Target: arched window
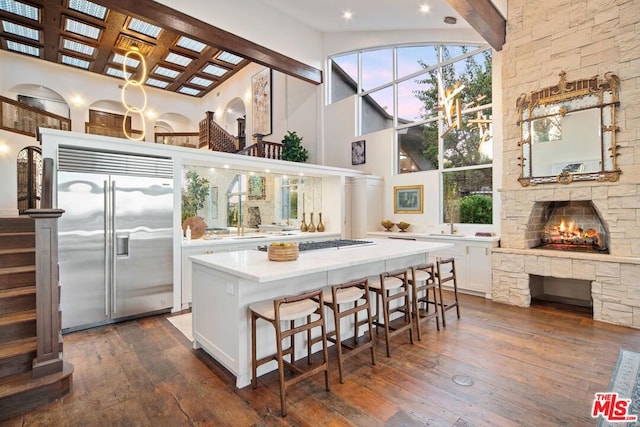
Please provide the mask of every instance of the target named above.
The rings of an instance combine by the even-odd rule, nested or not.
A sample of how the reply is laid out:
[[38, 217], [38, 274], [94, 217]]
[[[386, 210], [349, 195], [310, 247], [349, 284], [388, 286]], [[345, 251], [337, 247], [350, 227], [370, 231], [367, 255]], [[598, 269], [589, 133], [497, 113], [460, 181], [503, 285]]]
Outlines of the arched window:
[[19, 213], [23, 214], [27, 209], [40, 208], [43, 160], [40, 147], [30, 146], [23, 149], [18, 153], [17, 160], [17, 200]]

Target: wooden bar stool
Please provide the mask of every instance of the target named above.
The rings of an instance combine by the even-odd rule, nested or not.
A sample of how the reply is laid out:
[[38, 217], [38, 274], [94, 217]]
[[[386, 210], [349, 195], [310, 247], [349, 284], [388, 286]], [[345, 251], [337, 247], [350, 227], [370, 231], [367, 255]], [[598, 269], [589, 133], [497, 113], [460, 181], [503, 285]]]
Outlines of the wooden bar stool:
[[[409, 279], [409, 283], [412, 288], [412, 305], [418, 340], [421, 340], [421, 323], [435, 318], [437, 330], [440, 330], [439, 323], [439, 319], [436, 290], [438, 287], [433, 263], [421, 264], [411, 268], [411, 274]], [[430, 304], [434, 304], [434, 311], [430, 313], [429, 308]], [[432, 291], [433, 296], [433, 300], [430, 300], [429, 291]], [[424, 309], [420, 312], [420, 305], [424, 305]]]
[[[326, 391], [330, 391], [329, 382], [327, 341], [322, 290], [315, 290], [300, 295], [288, 296], [253, 304], [249, 307], [251, 316], [252, 352], [252, 387], [257, 388], [257, 368], [266, 363], [276, 360], [278, 364], [281, 405], [282, 416], [287, 416], [286, 391], [288, 387], [320, 372], [324, 371]], [[262, 319], [268, 322], [275, 328], [276, 336], [276, 353], [257, 360], [256, 329], [257, 319]], [[307, 332], [307, 362], [309, 367], [305, 369], [295, 365], [295, 334]], [[311, 365], [311, 353], [312, 345], [321, 341], [323, 356], [322, 363]], [[297, 374], [291, 378], [285, 381], [285, 367]], [[312, 329], [321, 327], [321, 335], [314, 339], [311, 333]], [[283, 329], [281, 322], [289, 322], [289, 329]], [[289, 339], [289, 346], [285, 348], [283, 343]], [[285, 355], [289, 355], [289, 361], [284, 360]]]
[[[409, 298], [409, 290], [407, 269], [402, 269], [380, 274], [379, 280], [373, 280], [369, 282], [369, 289], [376, 294], [376, 313], [373, 323], [376, 327], [376, 334], [380, 326], [384, 327], [387, 358], [390, 357], [390, 338], [403, 332], [408, 331], [411, 344], [413, 344], [413, 331]], [[394, 313], [401, 313], [404, 315], [400, 318], [394, 319], [394, 326], [390, 326], [390, 319]], [[380, 323], [380, 314], [382, 310], [384, 324]], [[392, 302], [399, 301], [398, 306], [392, 307]]]
[[[458, 319], [460, 319], [460, 313], [458, 297], [457, 283], [455, 265], [455, 261], [453, 257], [452, 258], [438, 259], [436, 263], [437, 267], [437, 273], [439, 296], [440, 300], [436, 303], [441, 307], [441, 312], [443, 327], [446, 327], [445, 312], [455, 307]], [[443, 284], [448, 282], [452, 282], [454, 296], [453, 301], [447, 302], [443, 299], [442, 288]]]
[[[375, 340], [373, 332], [371, 306], [368, 282], [367, 277], [345, 283], [332, 286], [330, 292], [324, 291], [324, 305], [330, 308], [333, 313], [335, 327], [333, 331], [327, 332], [327, 340], [336, 344], [340, 383], [344, 383], [344, 360], [370, 348], [372, 365], [376, 365], [375, 354]], [[353, 338], [342, 340], [341, 335], [341, 319], [353, 316]], [[359, 337], [359, 330], [366, 325], [368, 329], [368, 336]], [[366, 318], [358, 319], [358, 313], [365, 311]]]

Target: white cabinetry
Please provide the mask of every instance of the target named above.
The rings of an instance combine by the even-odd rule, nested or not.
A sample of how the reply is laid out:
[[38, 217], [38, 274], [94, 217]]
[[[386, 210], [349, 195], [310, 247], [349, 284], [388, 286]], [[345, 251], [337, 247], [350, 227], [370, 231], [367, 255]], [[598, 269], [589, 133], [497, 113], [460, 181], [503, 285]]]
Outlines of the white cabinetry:
[[499, 238], [491, 237], [458, 236], [452, 237], [446, 235], [438, 236], [416, 233], [397, 233], [371, 232], [367, 235], [378, 237], [382, 236], [414, 240], [447, 243], [454, 244], [451, 248], [429, 252], [429, 261], [435, 263], [437, 258], [455, 258], [455, 264], [458, 289], [462, 292], [483, 296], [490, 299], [491, 295], [492, 274], [491, 267], [492, 263], [491, 258], [492, 248], [499, 247]]

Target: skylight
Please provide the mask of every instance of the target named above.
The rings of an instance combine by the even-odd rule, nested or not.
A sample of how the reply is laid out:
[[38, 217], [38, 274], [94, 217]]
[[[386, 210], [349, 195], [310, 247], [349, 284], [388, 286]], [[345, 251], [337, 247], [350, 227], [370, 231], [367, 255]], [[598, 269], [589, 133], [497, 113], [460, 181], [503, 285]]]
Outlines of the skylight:
[[90, 65], [90, 62], [85, 60], [70, 56], [66, 55], [62, 55], [61, 59], [62, 63], [68, 65], [84, 69], [88, 69]]
[[156, 39], [161, 31], [161, 28], [157, 26], [135, 18], [131, 18], [131, 19], [127, 27], [129, 29]]
[[178, 93], [179, 92], [190, 95], [195, 96], [199, 95], [201, 91], [196, 89], [187, 87], [186, 86], [182, 86], [178, 89]]
[[68, 18], [65, 18], [65, 31], [71, 32], [82, 36], [98, 40], [100, 35], [100, 28], [89, 25], [82, 22], [78, 21]]
[[[122, 78], [126, 77], [122, 69], [118, 68], [111, 67], [107, 67], [106, 72], [106, 74], [116, 77]], [[129, 78], [131, 77], [132, 73], [128, 72], [126, 74], [128, 79]]]
[[[130, 57], [126, 58], [126, 65], [129, 67], [133, 68], [137, 68], [140, 63], [140, 61], [134, 58]], [[112, 61], [119, 64], [123, 64], [125, 60], [125, 56], [118, 54], [114, 54]]]
[[3, 28], [4, 32], [10, 33], [21, 37], [28, 38], [33, 40], [40, 41], [40, 34], [38, 30], [22, 25], [7, 21], [3, 20]]
[[7, 40], [7, 48], [10, 50], [21, 53], [39, 57], [40, 55], [40, 49], [36, 47], [17, 42], [9, 40]]
[[206, 87], [210, 86], [213, 82], [212, 80], [206, 79], [200, 77], [194, 76], [190, 81], [190, 83], [194, 84], [199, 86]]
[[69, 50], [80, 53], [85, 55], [92, 56], [95, 50], [95, 47], [82, 43], [69, 39], [64, 38], [63, 41], [63, 48]]
[[231, 64], [236, 65], [243, 60], [243, 58], [225, 51], [222, 51], [217, 57], [218, 60], [226, 62]]
[[154, 73], [160, 75], [171, 78], [175, 78], [181, 73], [175, 70], [160, 66], [158, 66], [154, 71]]
[[0, 0], [0, 10], [34, 20], [39, 22], [39, 8], [20, 2], [12, 0]]
[[228, 70], [218, 66], [212, 64], [208, 64], [202, 71], [205, 73], [213, 75], [219, 77], [223, 76]]
[[157, 87], [162, 88], [166, 88], [170, 83], [165, 81], [149, 77], [146, 81], [147, 86], [148, 85]]
[[107, 9], [106, 7], [96, 4], [86, 0], [69, 0], [69, 8], [77, 11], [94, 17], [99, 19], [104, 20], [106, 15]]
[[185, 67], [189, 65], [193, 60], [193, 59], [188, 57], [171, 52], [166, 56], [165, 61], [179, 65]]
[[189, 38], [184, 36], [181, 36], [176, 45], [199, 53], [206, 47], [206, 44], [200, 42]]

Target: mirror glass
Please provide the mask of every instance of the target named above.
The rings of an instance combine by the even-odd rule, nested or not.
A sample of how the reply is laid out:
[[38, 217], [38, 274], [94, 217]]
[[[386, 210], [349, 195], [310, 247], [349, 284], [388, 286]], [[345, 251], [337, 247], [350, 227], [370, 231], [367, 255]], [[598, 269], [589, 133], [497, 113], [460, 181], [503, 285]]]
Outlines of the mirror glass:
[[322, 178], [305, 176], [293, 178], [280, 174], [197, 166], [185, 166], [183, 172], [182, 198], [183, 202], [183, 217], [185, 213], [185, 201], [195, 195], [190, 193], [190, 182], [198, 179], [205, 188], [201, 201], [195, 215], [203, 219], [207, 226], [207, 230], [216, 234], [235, 233], [241, 226], [246, 233], [264, 231], [298, 230], [301, 224], [303, 212], [306, 213], [308, 223], [310, 212], [321, 212]]
[[568, 82], [563, 71], [558, 84], [529, 94], [522, 94], [516, 104], [518, 110], [521, 135], [520, 144], [522, 151], [520, 159], [521, 173], [519, 181], [523, 186], [557, 182], [565, 184], [581, 180], [617, 180], [620, 173], [616, 166], [615, 123], [615, 110], [618, 103], [617, 90], [619, 82], [618, 77], [610, 73], [605, 74], [605, 81], [596, 77]]

